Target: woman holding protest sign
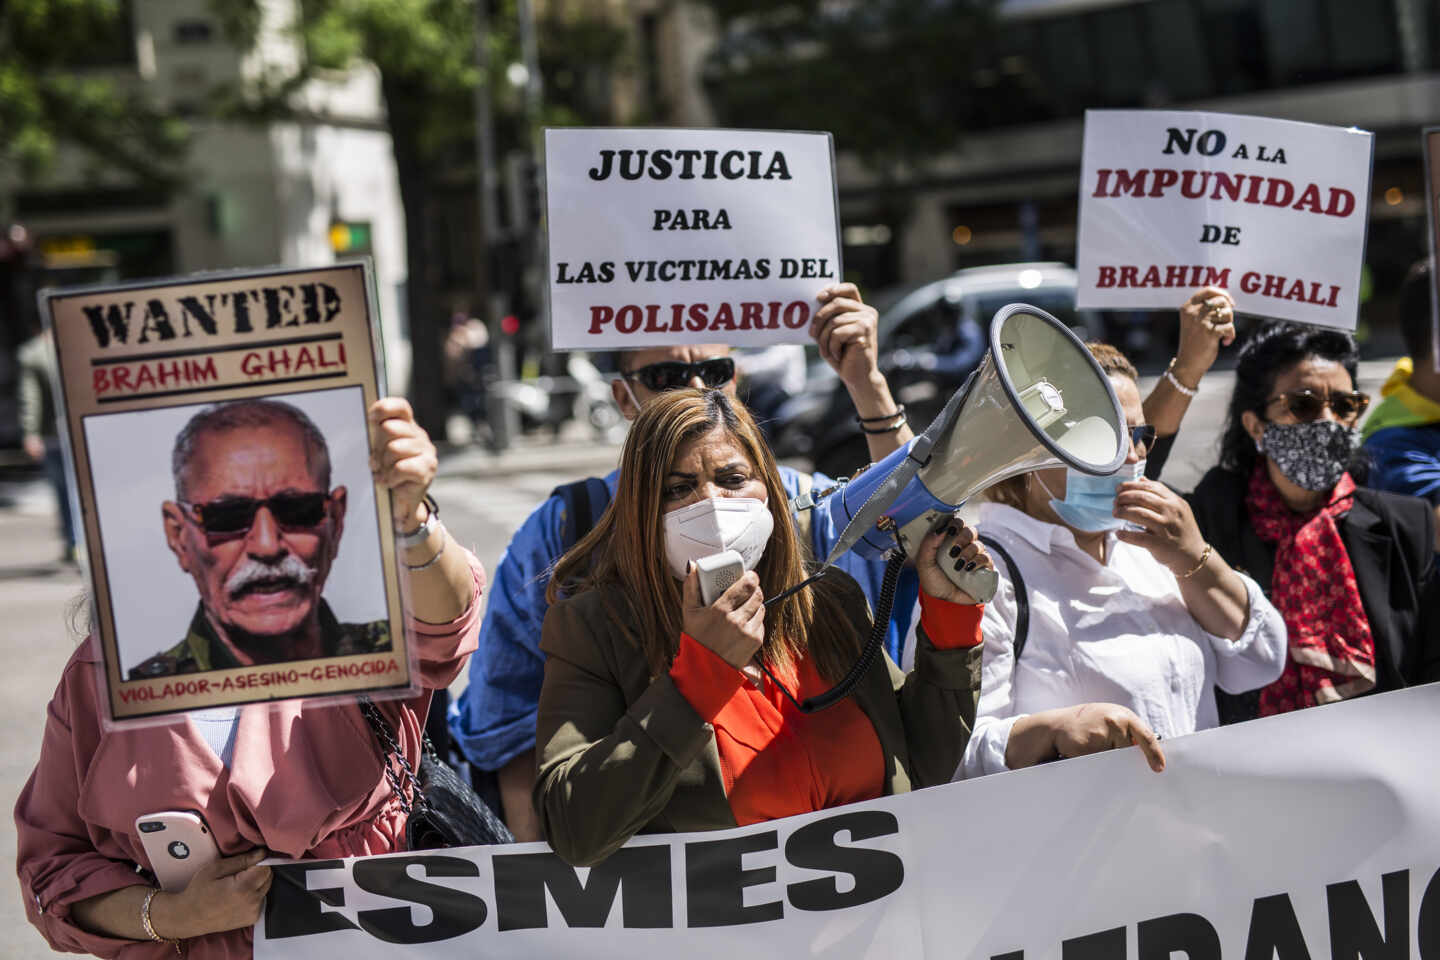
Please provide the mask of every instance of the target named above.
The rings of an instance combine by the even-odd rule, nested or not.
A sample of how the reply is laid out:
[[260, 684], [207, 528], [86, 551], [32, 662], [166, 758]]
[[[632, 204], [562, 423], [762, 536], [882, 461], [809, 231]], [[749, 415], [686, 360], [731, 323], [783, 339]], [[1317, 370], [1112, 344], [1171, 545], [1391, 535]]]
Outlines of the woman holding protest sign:
[[[245, 958], [251, 955], [251, 931], [271, 880], [265, 856], [324, 858], [385, 853], [405, 849], [409, 799], [396, 794], [386, 770], [398, 762], [382, 750], [358, 703], [320, 705], [294, 700], [187, 715], [172, 724], [105, 729], [95, 675], [99, 655], [93, 634], [72, 655], [49, 709], [39, 761], [17, 802], [18, 872], [28, 917], [55, 949], [111, 957]], [[271, 609], [280, 605], [280, 558], [300, 583], [312, 576], [302, 566], [344, 516], [331, 504], [307, 511], [294, 487], [330, 469], [312, 423], [287, 404], [245, 400], [215, 407], [204, 428], [176, 446], [176, 482], [192, 492], [224, 473], [245, 493], [206, 500], [182, 535], [190, 556], [208, 570], [274, 566], [255, 581]], [[436, 450], [403, 399], [386, 398], [368, 411], [374, 478], [389, 489], [401, 560], [409, 571], [404, 601], [419, 658], [420, 696], [375, 704], [403, 760], [419, 768], [423, 719], [433, 690], [442, 689], [458, 674], [475, 642], [485, 575], [476, 558], [449, 538], [426, 493], [436, 471]], [[136, 818], [189, 816], [219, 855], [175, 889], [159, 890]], [[170, 856], [183, 860], [198, 852], [172, 842]], [[263, 451], [252, 442], [263, 432]]]
[[[534, 800], [554, 850], [574, 865], [598, 863], [639, 832], [695, 831], [744, 825], [947, 781], [965, 745], [975, 704], [982, 607], [952, 585], [937, 567], [937, 560], [976, 568], [990, 563], [971, 530], [956, 521], [957, 542], [948, 556], [937, 559], [942, 534], [931, 534], [917, 551], [923, 608], [916, 670], [907, 678], [886, 658], [873, 660], [851, 695], [826, 709], [804, 714], [796, 702], [826, 690], [854, 664], [871, 620], [864, 596], [852, 579], [834, 568], [810, 585], [785, 594], [805, 578], [805, 563], [774, 460], [747, 411], [718, 391], [683, 390], [661, 394], [639, 413], [624, 446], [616, 497], [600, 523], [557, 564], [541, 646], [548, 656], [538, 715], [539, 771]], [[708, 605], [703, 603], [697, 561], [729, 546], [741, 555], [746, 572]]]
[[976, 776], [1137, 743], [1154, 770], [1163, 770], [1164, 758], [1156, 741], [1218, 724], [1212, 686], [1241, 692], [1273, 681], [1284, 665], [1284, 626], [1253, 580], [1227, 566], [1201, 534], [1183, 498], [1145, 476], [1145, 459], [1156, 434], [1145, 421], [1133, 365], [1115, 348], [1094, 343], [1089, 347], [1114, 387], [1131, 430], [1131, 449], [1122, 470], [1109, 477], [1091, 477], [1069, 468], [1038, 470], [1002, 481], [987, 492], [978, 523], [1003, 548], [1002, 586], [984, 614], [985, 655], [976, 727], [957, 775]]
[[1440, 679], [1440, 580], [1432, 560], [1434, 514], [1424, 500], [1357, 487], [1356, 473], [1365, 465], [1357, 427], [1370, 399], [1354, 387], [1359, 354], [1352, 336], [1342, 331], [1274, 321], [1258, 329], [1240, 352], [1219, 461], [1187, 497], [1202, 535], [1218, 555], [1250, 572], [1280, 612], [1288, 632], [1288, 658], [1281, 678], [1262, 689], [1239, 696], [1219, 695], [1222, 720], [1233, 722]]

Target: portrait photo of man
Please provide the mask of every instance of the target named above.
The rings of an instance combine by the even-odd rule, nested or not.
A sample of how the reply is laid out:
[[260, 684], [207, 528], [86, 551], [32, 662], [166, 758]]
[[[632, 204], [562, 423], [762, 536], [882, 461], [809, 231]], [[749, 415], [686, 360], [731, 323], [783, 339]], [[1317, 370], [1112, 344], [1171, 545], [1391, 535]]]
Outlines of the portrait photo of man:
[[392, 647], [387, 619], [341, 623], [323, 595], [345, 532], [348, 494], [346, 485], [333, 485], [330, 451], [324, 434], [306, 414], [293, 404], [270, 398], [241, 400], [209, 406], [192, 415], [175, 437], [169, 463], [174, 495], [158, 506], [165, 542], [182, 572], [192, 581], [198, 596], [184, 636], [167, 640], [127, 672], [127, 680], [137, 680], [281, 662], [387, 651]]

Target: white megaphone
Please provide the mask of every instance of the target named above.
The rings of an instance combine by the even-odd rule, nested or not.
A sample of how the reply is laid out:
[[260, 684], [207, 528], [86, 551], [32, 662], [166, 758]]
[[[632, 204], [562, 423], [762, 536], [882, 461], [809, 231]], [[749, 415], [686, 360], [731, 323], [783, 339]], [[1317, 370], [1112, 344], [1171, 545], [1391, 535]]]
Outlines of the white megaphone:
[[[922, 434], [885, 459], [866, 468], [832, 496], [841, 497], [847, 526], [825, 562], [826, 568], [851, 549], [876, 558], [895, 546], [896, 537], [911, 556], [925, 535], [971, 497], [1001, 480], [1040, 468], [1065, 465], [1096, 476], [1117, 472], [1127, 457], [1125, 418], [1111, 383], [1082, 341], [1055, 317], [1033, 306], [1011, 303], [995, 313], [989, 329], [990, 349], [983, 362]], [[940, 567], [956, 584], [980, 601], [989, 601], [999, 579], [994, 570], [957, 571], [943, 562]]]

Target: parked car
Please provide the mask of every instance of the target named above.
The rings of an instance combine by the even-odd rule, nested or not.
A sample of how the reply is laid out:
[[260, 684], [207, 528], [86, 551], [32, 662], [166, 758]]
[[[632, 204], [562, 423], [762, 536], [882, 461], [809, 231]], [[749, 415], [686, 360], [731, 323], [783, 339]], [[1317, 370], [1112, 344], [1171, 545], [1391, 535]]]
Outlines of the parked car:
[[[965, 269], [914, 290], [883, 312], [879, 320], [880, 366], [898, 403], [905, 404], [910, 425], [918, 434], [982, 360], [988, 348], [988, 328], [991, 317], [1004, 305], [1017, 302], [1029, 303], [1056, 316], [1085, 340], [1101, 339], [1115, 344], [1140, 362], [1169, 349], [1151, 333], [1158, 327], [1173, 331], [1174, 325], [1156, 325], [1149, 314], [1126, 311], [1075, 310], [1077, 272], [1062, 263], [1018, 263]], [[810, 421], [785, 424], [783, 435], [793, 444], [812, 438], [809, 450], [785, 450], [784, 453], [809, 455], [817, 470], [835, 477], [848, 476], [870, 461], [867, 446], [845, 389], [835, 378], [827, 402], [804, 412]]]

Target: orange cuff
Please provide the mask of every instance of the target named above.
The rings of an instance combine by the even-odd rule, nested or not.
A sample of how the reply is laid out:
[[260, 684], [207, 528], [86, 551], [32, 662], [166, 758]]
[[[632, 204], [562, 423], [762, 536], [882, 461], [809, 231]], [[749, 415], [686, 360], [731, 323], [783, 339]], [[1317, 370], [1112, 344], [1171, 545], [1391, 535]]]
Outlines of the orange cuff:
[[934, 598], [921, 590], [920, 595], [922, 613], [921, 626], [935, 648], [939, 650], [967, 648], [983, 643], [981, 624], [985, 604], [962, 604]]
[[682, 631], [680, 647], [668, 673], [678, 690], [705, 721], [711, 722], [739, 690], [744, 680], [743, 674], [712, 651]]

